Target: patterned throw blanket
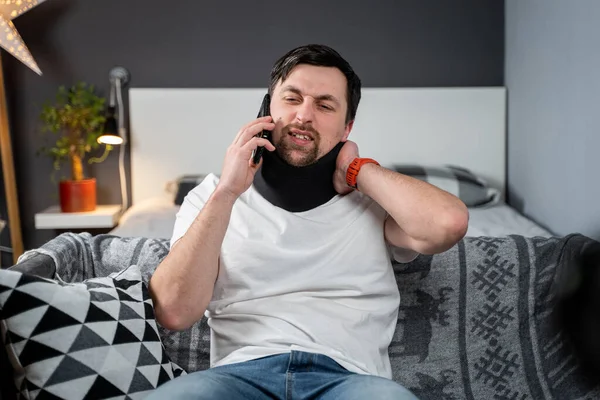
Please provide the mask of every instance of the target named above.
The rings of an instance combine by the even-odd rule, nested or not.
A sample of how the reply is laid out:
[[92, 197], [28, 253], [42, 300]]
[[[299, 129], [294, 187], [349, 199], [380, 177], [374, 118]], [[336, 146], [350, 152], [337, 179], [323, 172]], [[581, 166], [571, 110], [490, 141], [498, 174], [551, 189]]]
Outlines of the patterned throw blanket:
[[[597, 242], [579, 234], [561, 238], [489, 237], [467, 237], [447, 252], [433, 256], [421, 256], [411, 263], [394, 265], [396, 278], [402, 299], [396, 332], [390, 347], [393, 379], [407, 387], [421, 400], [468, 399], [600, 399], [600, 388], [584, 378], [570, 346], [555, 321], [554, 309], [557, 291], [557, 278], [585, 246], [599, 246]], [[23, 260], [38, 251], [51, 256], [56, 263], [58, 276], [69, 283], [97, 276], [105, 276], [133, 264], [138, 264], [147, 282], [156, 267], [170, 250], [167, 240], [67, 233], [57, 237], [40, 248], [22, 255]], [[189, 372], [209, 368], [210, 333], [205, 317], [189, 329], [181, 332], [161, 330], [162, 340], [172, 360]]]

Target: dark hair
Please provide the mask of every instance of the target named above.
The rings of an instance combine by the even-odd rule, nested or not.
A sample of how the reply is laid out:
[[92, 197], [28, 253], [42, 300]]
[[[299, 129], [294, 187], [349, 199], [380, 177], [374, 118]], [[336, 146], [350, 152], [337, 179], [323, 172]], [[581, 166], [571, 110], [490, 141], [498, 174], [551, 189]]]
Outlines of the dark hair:
[[310, 45], [301, 46], [291, 50], [279, 59], [274, 65], [271, 71], [270, 79], [269, 92], [272, 95], [274, 88], [279, 80], [284, 81], [293, 69], [300, 64], [307, 64], [316, 66], [335, 67], [339, 69], [345, 76], [347, 80], [347, 87], [346, 96], [348, 107], [346, 117], [346, 123], [354, 120], [361, 97], [361, 81], [347, 61], [336, 51], [328, 46], [315, 44], [308, 44]]

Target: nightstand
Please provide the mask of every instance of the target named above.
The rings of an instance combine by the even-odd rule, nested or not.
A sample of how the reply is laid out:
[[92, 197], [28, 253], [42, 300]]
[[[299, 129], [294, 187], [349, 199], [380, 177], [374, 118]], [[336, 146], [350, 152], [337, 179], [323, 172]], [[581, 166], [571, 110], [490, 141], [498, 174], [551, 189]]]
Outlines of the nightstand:
[[98, 205], [94, 211], [88, 212], [66, 213], [61, 212], [60, 206], [55, 205], [50, 207], [43, 211], [35, 214], [35, 225], [36, 229], [76, 230], [101, 229], [109, 229], [115, 227], [118, 223], [121, 213], [121, 205]]

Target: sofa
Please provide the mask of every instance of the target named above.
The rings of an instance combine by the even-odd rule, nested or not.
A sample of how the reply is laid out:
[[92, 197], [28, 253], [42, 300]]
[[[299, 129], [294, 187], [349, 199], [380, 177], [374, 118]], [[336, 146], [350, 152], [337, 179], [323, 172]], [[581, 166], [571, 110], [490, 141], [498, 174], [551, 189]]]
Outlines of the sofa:
[[[408, 388], [420, 399], [600, 399], [600, 379], [589, 351], [600, 329], [585, 331], [600, 304], [590, 309], [588, 300], [580, 293], [596, 279], [598, 268], [588, 267], [584, 273], [581, 264], [591, 254], [600, 254], [600, 243], [578, 233], [562, 237], [466, 237], [446, 252], [432, 256], [422, 255], [410, 263], [393, 265], [401, 299], [397, 328], [389, 349], [394, 379]], [[16, 265], [0, 272], [0, 322], [3, 344], [1, 358], [1, 399], [24, 398], [142, 398], [158, 386], [183, 374], [209, 368], [210, 348], [210, 330], [205, 317], [186, 330], [177, 332], [165, 329], [155, 322], [147, 284], [154, 270], [169, 251], [168, 240], [133, 237], [64, 233], [38, 248], [25, 253]]]

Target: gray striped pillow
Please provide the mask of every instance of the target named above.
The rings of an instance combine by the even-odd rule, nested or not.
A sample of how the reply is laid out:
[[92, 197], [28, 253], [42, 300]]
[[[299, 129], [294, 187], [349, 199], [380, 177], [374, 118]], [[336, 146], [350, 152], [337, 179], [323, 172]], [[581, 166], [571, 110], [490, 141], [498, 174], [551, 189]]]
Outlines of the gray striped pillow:
[[458, 197], [469, 207], [474, 207], [492, 204], [498, 201], [500, 193], [497, 189], [490, 187], [484, 179], [465, 168], [450, 165], [442, 166], [429, 166], [403, 164], [399, 165], [394, 165], [391, 169], [400, 173], [425, 181]]

